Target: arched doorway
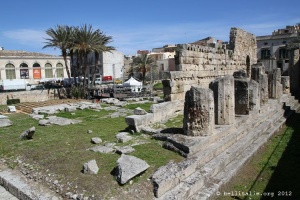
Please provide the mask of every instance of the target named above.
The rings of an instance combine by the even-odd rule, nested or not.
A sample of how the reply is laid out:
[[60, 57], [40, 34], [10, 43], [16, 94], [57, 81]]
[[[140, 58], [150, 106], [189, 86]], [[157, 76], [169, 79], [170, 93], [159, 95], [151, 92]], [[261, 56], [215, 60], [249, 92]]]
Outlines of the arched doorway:
[[40, 64], [36, 63], [34, 63], [33, 66], [33, 78], [36, 79], [41, 79], [41, 69]]
[[29, 79], [29, 74], [28, 65], [25, 63], [21, 63], [20, 66], [20, 78], [23, 79]]

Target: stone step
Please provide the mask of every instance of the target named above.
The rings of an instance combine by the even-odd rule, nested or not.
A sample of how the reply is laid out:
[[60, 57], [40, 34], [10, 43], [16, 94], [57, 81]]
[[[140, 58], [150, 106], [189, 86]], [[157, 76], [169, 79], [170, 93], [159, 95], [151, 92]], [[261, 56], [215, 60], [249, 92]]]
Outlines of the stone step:
[[223, 151], [218, 155], [212, 159], [207, 163], [201, 167], [198, 167], [197, 171], [192, 174], [178, 185], [164, 195], [160, 199], [164, 200], [171, 199], [187, 199], [203, 186], [205, 182], [211, 179], [214, 175], [218, 174], [221, 170], [233, 160], [245, 149], [254, 141], [270, 128], [274, 125], [272, 120], [267, 120], [251, 131], [247, 135], [243, 135], [240, 139], [241, 142], [236, 142], [232, 145]]
[[260, 148], [263, 144], [267, 142], [270, 137], [282, 127], [286, 120], [282, 117], [282, 118], [278, 120], [272, 128], [268, 130], [257, 139], [251, 144], [229, 164], [219, 173], [215, 176], [210, 179], [205, 186], [200, 189], [199, 191], [189, 198], [189, 200], [203, 200], [212, 199], [217, 196], [222, 195], [227, 196], [223, 194], [225, 193], [220, 193], [219, 191], [222, 186], [223, 185], [227, 183], [231, 178], [237, 174], [237, 173], [245, 164]]
[[[181, 179], [182, 180], [186, 178], [195, 172], [197, 168], [202, 166], [221, 153], [231, 146], [242, 137], [245, 131], [249, 131], [247, 129], [252, 129], [259, 125], [261, 122], [265, 121], [266, 117], [265, 115], [260, 115], [260, 118], [256, 118], [256, 120], [252, 120], [249, 121], [247, 125], [241, 126], [237, 129], [225, 137], [220, 138], [220, 139], [209, 146], [203, 149], [197, 153], [189, 157], [189, 160], [185, 160], [184, 162], [178, 164], [178, 166], [163, 166], [167, 168], [162, 170], [162, 171], [172, 167], [173, 167], [173, 175], [176, 177], [180, 177], [180, 179], [175, 179], [174, 180], [172, 176], [168, 177], [164, 177], [168, 174], [163, 173], [162, 176], [157, 177], [161, 180], [157, 180], [154, 179], [154, 185], [156, 180], [157, 182], [155, 189], [156, 196], [159, 196], [165, 193], [165, 192], [179, 184]], [[279, 113], [277, 109], [269, 110], [269, 115], [275, 117], [273, 116], [277, 113], [278, 116], [282, 116], [283, 112]], [[248, 124], [251, 122], [252, 121], [252, 124]]]

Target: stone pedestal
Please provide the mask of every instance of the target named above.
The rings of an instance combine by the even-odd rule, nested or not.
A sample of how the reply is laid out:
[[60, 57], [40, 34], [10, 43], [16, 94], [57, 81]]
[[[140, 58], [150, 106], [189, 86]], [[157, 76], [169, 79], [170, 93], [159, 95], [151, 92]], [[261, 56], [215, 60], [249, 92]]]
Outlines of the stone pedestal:
[[235, 119], [235, 108], [234, 87], [234, 80], [233, 76], [224, 76], [226, 77], [219, 78], [212, 82], [209, 87], [213, 91], [214, 95], [215, 109], [215, 123], [221, 125], [229, 125], [234, 123]]
[[236, 79], [234, 80], [235, 90], [235, 114], [241, 115], [245, 115], [249, 114], [249, 79], [245, 78], [239, 78], [241, 79]]
[[202, 136], [211, 135], [214, 129], [215, 124], [214, 111], [214, 105], [213, 92], [209, 89], [191, 87], [191, 89], [186, 92], [184, 108], [184, 119], [183, 124], [184, 134], [191, 136]]

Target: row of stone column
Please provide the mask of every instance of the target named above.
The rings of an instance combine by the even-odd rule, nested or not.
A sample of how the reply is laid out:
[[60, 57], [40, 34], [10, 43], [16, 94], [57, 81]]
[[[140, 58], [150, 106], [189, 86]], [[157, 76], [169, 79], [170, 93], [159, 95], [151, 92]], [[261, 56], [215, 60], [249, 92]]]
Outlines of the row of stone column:
[[288, 77], [281, 77], [280, 69], [276, 69], [273, 73], [269, 75], [265, 74], [264, 66], [261, 64], [252, 65], [251, 72], [251, 78], [249, 78], [243, 73], [236, 73], [232, 76], [221, 77], [210, 83], [209, 88], [191, 87], [191, 89], [186, 92], [184, 110], [184, 120], [183, 127], [185, 135], [196, 136], [204, 136], [212, 134], [215, 124], [222, 125], [232, 125], [235, 121], [235, 115], [247, 115], [251, 110], [259, 112], [261, 106], [267, 102], [269, 97], [272, 98], [279, 98], [283, 92], [289, 92], [287, 88], [289, 87], [289, 81]]

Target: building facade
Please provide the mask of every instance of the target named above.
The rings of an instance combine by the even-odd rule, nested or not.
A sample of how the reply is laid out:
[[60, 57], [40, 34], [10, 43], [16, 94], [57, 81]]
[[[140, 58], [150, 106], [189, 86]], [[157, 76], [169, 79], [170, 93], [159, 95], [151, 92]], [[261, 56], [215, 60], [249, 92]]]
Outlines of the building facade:
[[273, 35], [259, 36], [256, 37], [257, 43], [257, 53], [258, 61], [263, 62], [267, 73], [270, 72], [277, 68], [281, 69], [282, 74], [288, 75], [288, 70], [291, 59], [291, 50], [288, 44], [293, 40], [300, 37], [300, 24], [298, 24], [294, 26], [288, 26], [284, 29], [279, 29], [274, 31], [272, 34]]
[[[12, 50], [6, 50], [0, 49], [0, 80], [11, 79], [25, 79], [31, 84], [37, 84], [41, 81], [50, 80], [62, 80], [63, 78], [67, 78], [67, 75], [65, 63], [63, 57], [38, 53], [22, 51]], [[70, 64], [70, 60], [68, 58], [68, 64]]]
[[[92, 79], [94, 74], [96, 78], [111, 77], [113, 81], [114, 80], [119, 79], [121, 80], [123, 76], [124, 72], [124, 54], [118, 51], [114, 50], [113, 50], [109, 52], [103, 52], [99, 54], [98, 63], [96, 67], [95, 64], [95, 54], [93, 53], [88, 54], [88, 67], [86, 72], [87, 76], [91, 81]], [[78, 58], [74, 57], [72, 71], [74, 72], [76, 67], [77, 59]], [[72, 73], [73, 75], [74, 77], [74, 73]]]

